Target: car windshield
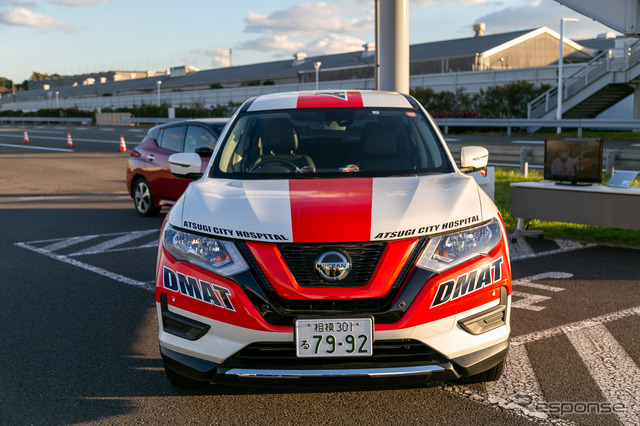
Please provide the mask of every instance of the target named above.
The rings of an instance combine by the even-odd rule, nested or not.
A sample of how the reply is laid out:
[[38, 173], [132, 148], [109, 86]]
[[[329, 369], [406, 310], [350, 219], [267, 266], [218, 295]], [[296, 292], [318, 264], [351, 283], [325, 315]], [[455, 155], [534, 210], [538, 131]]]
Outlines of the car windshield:
[[210, 173], [210, 177], [239, 178], [311, 178], [330, 175], [342, 177], [408, 175], [449, 172], [453, 169], [434, 130], [422, 111], [414, 109], [374, 108], [317, 108], [243, 113], [238, 116], [222, 144]]

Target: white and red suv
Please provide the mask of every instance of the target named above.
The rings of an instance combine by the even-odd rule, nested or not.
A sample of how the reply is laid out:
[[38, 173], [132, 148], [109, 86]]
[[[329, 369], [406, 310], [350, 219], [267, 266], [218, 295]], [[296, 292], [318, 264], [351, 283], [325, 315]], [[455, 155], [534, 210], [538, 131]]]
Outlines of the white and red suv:
[[175, 386], [190, 387], [209, 382], [217, 383], [276, 378], [302, 383], [381, 378], [482, 381], [498, 379], [503, 369], [510, 330], [511, 272], [505, 227], [495, 205], [466, 172], [486, 169], [488, 153], [483, 147], [464, 147], [458, 168], [433, 120], [412, 97], [392, 92], [360, 91], [282, 93], [262, 96], [244, 102], [222, 134], [206, 171], [197, 153], [174, 154], [170, 159], [173, 174], [196, 178], [169, 212], [162, 231], [158, 257], [156, 288], [160, 349], [169, 381]]

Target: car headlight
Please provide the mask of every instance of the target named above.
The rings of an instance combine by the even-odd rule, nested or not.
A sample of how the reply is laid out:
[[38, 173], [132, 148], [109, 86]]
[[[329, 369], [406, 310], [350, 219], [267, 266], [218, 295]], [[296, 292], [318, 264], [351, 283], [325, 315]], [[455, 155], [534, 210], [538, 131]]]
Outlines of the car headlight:
[[227, 241], [210, 238], [194, 234], [173, 228], [170, 224], [165, 227], [163, 238], [163, 244], [167, 251], [178, 260], [185, 261], [194, 265], [222, 276], [230, 276], [247, 270], [248, 266], [240, 254], [234, 243]]
[[427, 246], [416, 263], [418, 267], [438, 273], [467, 261], [477, 256], [489, 253], [500, 242], [502, 235], [501, 227], [497, 219], [494, 218], [491, 222], [483, 225], [450, 234], [439, 236], [430, 240]]

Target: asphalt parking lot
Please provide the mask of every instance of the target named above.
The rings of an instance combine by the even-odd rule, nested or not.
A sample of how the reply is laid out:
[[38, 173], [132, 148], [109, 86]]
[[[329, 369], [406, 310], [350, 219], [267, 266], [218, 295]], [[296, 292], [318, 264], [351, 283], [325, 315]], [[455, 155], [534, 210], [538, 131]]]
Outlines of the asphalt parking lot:
[[[499, 382], [467, 386], [439, 383], [408, 387], [331, 390], [306, 390], [212, 386], [201, 391], [185, 392], [173, 389], [164, 377], [158, 349], [153, 285], [157, 239], [164, 216], [143, 219], [136, 214], [125, 187], [126, 154], [118, 151], [120, 134], [126, 134], [129, 149], [142, 139], [143, 131], [61, 128], [31, 128], [29, 148], [22, 147], [22, 127], [0, 127], [0, 264], [3, 307], [0, 311], [0, 408], [0, 424], [137, 423], [240, 424], [340, 424], [437, 423], [511, 424], [546, 423], [575, 424], [639, 424], [640, 413], [640, 250], [572, 242], [520, 238], [511, 247], [513, 278], [512, 338], [506, 371]], [[67, 132], [78, 133], [73, 151], [64, 151]]]

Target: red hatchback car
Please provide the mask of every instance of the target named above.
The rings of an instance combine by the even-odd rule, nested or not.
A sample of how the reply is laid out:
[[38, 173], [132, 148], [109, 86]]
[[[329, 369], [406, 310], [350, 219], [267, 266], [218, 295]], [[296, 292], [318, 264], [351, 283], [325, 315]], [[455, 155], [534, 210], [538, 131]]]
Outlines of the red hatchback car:
[[152, 216], [157, 215], [162, 206], [172, 206], [192, 180], [179, 178], [171, 174], [168, 161], [169, 156], [176, 153], [184, 152], [197, 153], [202, 159], [202, 168], [206, 168], [218, 138], [229, 119], [225, 118], [213, 118], [173, 122], [156, 126], [150, 129], [142, 142], [135, 149], [131, 150], [127, 170], [127, 183], [128, 191], [133, 200], [136, 211], [142, 216]]

